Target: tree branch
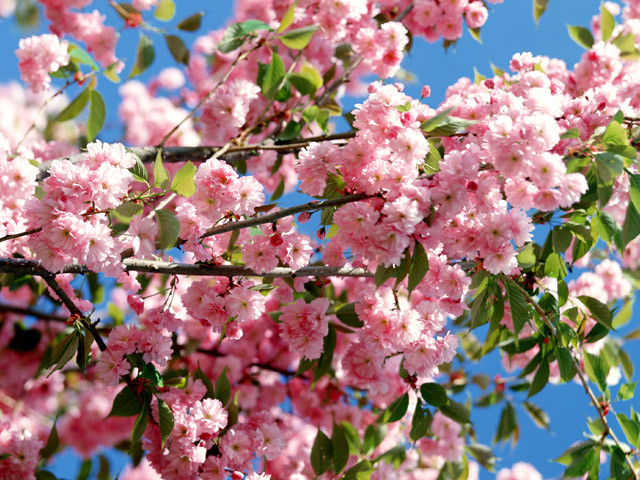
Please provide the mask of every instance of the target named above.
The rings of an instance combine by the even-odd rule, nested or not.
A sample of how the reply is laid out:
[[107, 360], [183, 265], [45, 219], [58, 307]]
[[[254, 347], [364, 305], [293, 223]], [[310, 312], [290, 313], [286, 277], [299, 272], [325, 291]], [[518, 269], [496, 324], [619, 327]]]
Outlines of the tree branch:
[[[220, 276], [231, 277], [244, 276], [278, 278], [301, 277], [373, 277], [374, 273], [362, 268], [333, 267], [329, 266], [308, 266], [296, 270], [284, 267], [279, 267], [267, 272], [258, 272], [242, 266], [230, 265], [216, 265], [205, 263], [192, 264], [136, 259], [126, 259], [123, 263], [126, 270], [130, 271], [176, 275], [207, 276]], [[40, 276], [46, 280], [56, 276], [45, 269], [40, 262], [31, 260], [7, 258], [0, 258], [0, 273], [10, 273]], [[59, 289], [65, 297], [60, 297], [71, 312], [83, 316], [81, 312], [58, 285], [56, 290], [50, 283], [57, 295]], [[61, 273], [84, 274], [91, 272], [85, 266], [74, 264], [66, 266]], [[66, 302], [72, 302], [73, 311]]]
[[312, 211], [339, 206], [350, 203], [368, 199], [376, 197], [375, 196], [362, 193], [357, 194], [347, 195], [333, 199], [322, 201], [313, 201], [300, 205], [287, 208], [268, 214], [257, 217], [227, 223], [209, 228], [201, 237], [201, 239], [227, 232], [273, 222], [285, 217], [308, 211]]
[[19, 307], [7, 304], [0, 303], [0, 313], [4, 312], [17, 314], [21, 314], [26, 316], [30, 316], [46, 320], [50, 320], [60, 322], [64, 322], [69, 319], [65, 317], [28, 308]]

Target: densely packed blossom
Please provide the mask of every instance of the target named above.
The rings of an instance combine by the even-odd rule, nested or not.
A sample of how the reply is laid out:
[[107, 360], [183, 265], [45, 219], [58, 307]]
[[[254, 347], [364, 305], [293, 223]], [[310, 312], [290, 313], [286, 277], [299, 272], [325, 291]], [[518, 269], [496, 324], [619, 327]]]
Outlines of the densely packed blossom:
[[51, 81], [49, 74], [68, 64], [70, 60], [68, 52], [68, 43], [65, 41], [60, 42], [56, 35], [49, 34], [45, 34], [40, 36], [33, 36], [21, 39], [19, 45], [19, 49], [15, 51], [19, 61], [18, 65], [21, 73], [21, 78], [24, 82], [28, 83], [31, 91], [35, 93], [48, 89]]

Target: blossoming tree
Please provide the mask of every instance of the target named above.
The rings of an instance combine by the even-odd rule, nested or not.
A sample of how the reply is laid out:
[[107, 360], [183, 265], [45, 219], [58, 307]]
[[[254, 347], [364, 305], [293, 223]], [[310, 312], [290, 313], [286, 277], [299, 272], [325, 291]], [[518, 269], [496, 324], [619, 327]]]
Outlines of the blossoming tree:
[[[640, 180], [637, 149], [640, 133], [640, 2], [604, 3], [589, 28], [570, 26], [569, 35], [587, 50], [572, 70], [559, 60], [516, 52], [506, 72], [495, 68], [493, 78], [459, 79], [436, 110], [407, 95], [393, 79], [414, 40], [454, 45], [466, 27], [477, 39], [495, 0], [240, 0], [226, 29], [205, 33], [188, 49], [180, 33], [201, 29], [202, 13], [181, 12], [189, 2], [146, 0], [96, 5], [117, 12], [121, 24], [112, 26], [90, 0], [42, 0], [18, 4], [18, 22], [43, 14], [52, 33], [22, 39], [16, 52], [26, 92], [16, 85], [2, 94], [26, 115], [0, 122], [0, 359], [0, 479], [55, 479], [46, 462], [67, 445], [85, 458], [113, 446], [129, 453], [133, 466], [120, 479], [473, 479], [481, 468], [493, 470], [495, 459], [489, 447], [478, 443], [472, 421], [480, 408], [502, 408], [495, 442], [517, 438], [516, 408], [525, 410], [543, 427], [548, 415], [530, 399], [550, 383], [580, 382], [594, 410], [587, 434], [558, 457], [567, 477], [639, 479], [640, 415], [628, 405], [636, 383], [623, 383], [612, 396], [621, 368], [628, 382], [634, 368], [616, 331], [630, 320], [640, 261]], [[100, 141], [106, 111], [100, 82], [121, 82], [119, 114], [124, 127], [123, 144]], [[154, 38], [161, 38], [180, 67], [169, 66], [145, 85], [134, 79], [155, 61]], [[511, 379], [468, 373], [467, 365], [498, 349]], [[117, 27], [140, 29], [139, 43], [126, 63], [116, 56]], [[377, 78], [353, 111], [342, 111], [340, 97], [370, 74]], [[498, 480], [542, 478], [532, 466], [522, 463], [498, 472]], [[280, 196], [295, 189], [310, 197], [302, 204], [281, 203]], [[533, 241], [535, 225], [551, 225], [543, 242]], [[108, 461], [102, 456], [97, 479], [112, 478]], [[298, 228], [311, 219], [318, 229], [313, 239]], [[536, 21], [545, 12], [547, 0], [534, 0]], [[3, 0], [0, 12], [9, 17], [17, 4]], [[471, 383], [486, 393], [465, 401]], [[87, 477], [93, 465], [87, 459], [80, 474]], [[175, 29], [162, 23], [182, 15]]]

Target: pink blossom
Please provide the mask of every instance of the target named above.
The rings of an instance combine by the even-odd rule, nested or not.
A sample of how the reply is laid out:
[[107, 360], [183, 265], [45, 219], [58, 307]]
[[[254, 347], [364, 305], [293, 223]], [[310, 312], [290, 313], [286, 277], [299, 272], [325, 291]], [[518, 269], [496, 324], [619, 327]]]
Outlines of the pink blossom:
[[69, 44], [65, 41], [60, 42], [57, 36], [50, 34], [44, 34], [39, 36], [33, 36], [21, 39], [19, 43], [19, 49], [15, 51], [19, 61], [19, 67], [21, 74], [21, 79], [29, 84], [30, 90], [35, 93], [48, 89], [51, 81], [48, 73], [57, 71], [61, 67], [66, 66], [70, 60], [67, 50]]

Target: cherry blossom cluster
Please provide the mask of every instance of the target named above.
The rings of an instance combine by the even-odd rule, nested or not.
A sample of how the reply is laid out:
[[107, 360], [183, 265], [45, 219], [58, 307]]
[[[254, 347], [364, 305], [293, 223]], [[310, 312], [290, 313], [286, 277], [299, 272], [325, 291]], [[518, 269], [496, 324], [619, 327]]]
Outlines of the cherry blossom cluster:
[[119, 206], [128, 192], [133, 177], [128, 170], [135, 164], [136, 158], [120, 144], [107, 144], [97, 141], [88, 145], [84, 161], [75, 164], [68, 160], [55, 160], [51, 165], [48, 178], [43, 182], [44, 197], [40, 200], [35, 197], [30, 198], [26, 204], [29, 228], [48, 227], [30, 238], [29, 243], [36, 256], [45, 266], [53, 271], [61, 271], [65, 265], [72, 263], [86, 264], [90, 268], [107, 272], [117, 277], [121, 271], [119, 253], [123, 249], [118, 240], [112, 237], [106, 212]]
[[[115, 49], [118, 37], [114, 27], [105, 25], [106, 15], [102, 14], [97, 10], [90, 12], [79, 11], [71, 9], [81, 10], [91, 4], [93, 0], [38, 0], [44, 7], [44, 14], [50, 22], [49, 28], [57, 36], [69, 35], [85, 44], [88, 50], [104, 68], [119, 61], [116, 70], [121, 70], [124, 66], [115, 55]], [[152, 2], [138, 1], [138, 3], [148, 4]]]
[[[173, 91], [182, 87], [185, 81], [184, 75], [179, 69], [166, 69], [155, 78], [151, 80], [148, 87], [137, 81], [129, 81], [119, 88], [122, 100], [119, 106], [119, 116], [126, 127], [125, 139], [128, 144], [137, 146], [158, 145], [175, 125], [181, 121], [188, 113], [185, 109], [176, 105], [176, 100], [165, 97], [154, 95], [158, 89]], [[166, 142], [166, 146], [195, 146], [201, 142], [193, 127], [193, 122], [189, 119]], [[181, 102], [178, 97], [177, 102]]]
[[2, 421], [0, 424], [0, 450], [9, 456], [0, 463], [0, 478], [20, 478], [26, 480], [35, 480], [36, 477], [34, 473], [39, 459], [39, 451], [43, 448], [44, 444], [38, 437], [33, 435], [29, 430], [24, 430], [18, 425], [13, 425], [8, 421]]
[[[435, 42], [442, 38], [447, 41], [455, 41], [462, 36], [464, 23], [471, 29], [478, 29], [486, 23], [489, 13], [483, 1], [474, 0], [450, 0], [446, 1], [430, 0], [419, 0], [413, 3], [413, 7], [404, 21], [405, 24], [414, 35], [423, 37], [430, 42]], [[494, 0], [489, 3], [501, 3], [501, 0]]]
[[50, 34], [45, 34], [38, 36], [33, 36], [21, 39], [19, 43], [19, 49], [15, 51], [19, 61], [18, 65], [20, 70], [22, 80], [29, 84], [30, 91], [37, 93], [49, 88], [51, 81], [49, 74], [68, 64], [70, 60], [68, 52], [68, 43], [65, 41], [60, 41], [56, 35]]

